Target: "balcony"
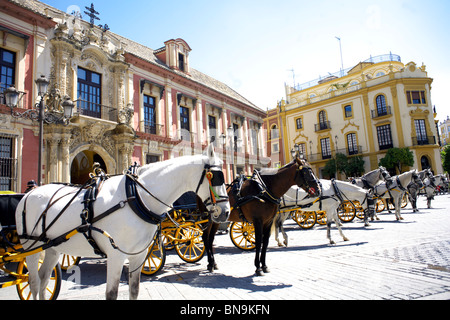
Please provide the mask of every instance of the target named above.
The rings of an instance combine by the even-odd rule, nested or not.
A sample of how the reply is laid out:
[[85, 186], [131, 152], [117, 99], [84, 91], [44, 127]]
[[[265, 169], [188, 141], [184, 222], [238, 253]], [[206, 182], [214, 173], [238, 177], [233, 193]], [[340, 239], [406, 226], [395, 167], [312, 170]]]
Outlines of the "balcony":
[[421, 137], [412, 137], [412, 144], [413, 146], [424, 145], [432, 145], [436, 144], [436, 137], [434, 136], [423, 136]]
[[330, 121], [326, 121], [324, 122], [320, 122], [322, 123], [315, 124], [315, 132], [321, 131], [323, 130], [327, 130], [331, 129], [331, 126]]
[[80, 99], [76, 100], [77, 106], [77, 110], [80, 115], [101, 119], [111, 121], [117, 122], [118, 116], [117, 109], [115, 108], [98, 104], [88, 101]]
[[157, 135], [162, 135], [163, 133], [164, 125], [158, 124], [156, 124], [152, 122], [146, 121], [142, 121], [144, 125], [144, 130], [143, 132], [145, 133]]
[[388, 106], [385, 108], [378, 109], [372, 110], [371, 109], [371, 113], [372, 119], [374, 119], [385, 116], [392, 115], [391, 108], [392, 107]]
[[333, 150], [332, 149], [331, 154], [324, 154], [320, 153], [312, 154], [307, 155], [307, 159], [309, 162], [313, 162], [317, 161], [326, 160], [330, 159], [336, 156], [337, 153], [343, 154], [347, 156], [357, 155], [361, 155], [362, 153], [362, 146], [358, 146], [354, 148], [349, 150], [350, 149], [343, 149]]

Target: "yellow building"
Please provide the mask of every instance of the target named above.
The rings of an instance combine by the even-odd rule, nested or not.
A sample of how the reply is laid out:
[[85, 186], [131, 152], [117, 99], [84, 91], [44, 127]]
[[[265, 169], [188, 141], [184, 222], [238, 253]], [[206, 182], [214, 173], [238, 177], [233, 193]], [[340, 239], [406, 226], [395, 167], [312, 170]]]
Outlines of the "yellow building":
[[[436, 173], [442, 173], [435, 117], [431, 100], [431, 85], [433, 80], [428, 76], [425, 65], [419, 67], [413, 62], [404, 65], [398, 55], [390, 54], [371, 58], [353, 67], [328, 76], [294, 87], [286, 86], [286, 100], [279, 103], [276, 109], [269, 110], [266, 124], [268, 129], [268, 150], [272, 159], [272, 165], [281, 165], [291, 160], [290, 151], [298, 144], [319, 177], [325, 177], [322, 171], [327, 162], [338, 153], [343, 153], [349, 157], [358, 155], [364, 158], [366, 172], [377, 168], [380, 159], [384, 157], [389, 148], [398, 147], [408, 147], [414, 154], [414, 168], [420, 169], [429, 167]], [[346, 177], [337, 176], [342, 179]]]

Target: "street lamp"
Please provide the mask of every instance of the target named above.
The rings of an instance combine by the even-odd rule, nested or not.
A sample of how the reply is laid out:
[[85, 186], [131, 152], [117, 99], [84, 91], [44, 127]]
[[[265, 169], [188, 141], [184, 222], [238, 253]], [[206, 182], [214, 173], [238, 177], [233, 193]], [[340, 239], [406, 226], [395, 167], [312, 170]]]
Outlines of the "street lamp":
[[11, 108], [12, 108], [18, 104], [18, 100], [20, 92], [13, 86], [12, 86], [4, 90], [5, 95], [6, 105]]
[[41, 184], [42, 155], [43, 143], [43, 126], [44, 122], [48, 124], [52, 123], [65, 125], [66, 127], [69, 123], [70, 119], [73, 115], [74, 104], [71, 100], [69, 96], [65, 96], [61, 105], [63, 109], [63, 115], [52, 112], [45, 113], [44, 98], [47, 93], [49, 85], [49, 80], [43, 75], [35, 81], [38, 89], [38, 94], [40, 100], [33, 109], [29, 109], [23, 112], [14, 111], [14, 108], [17, 107], [19, 97], [22, 92], [16, 90], [14, 86], [10, 87], [5, 90], [5, 98], [7, 106], [11, 108], [11, 115], [15, 118], [31, 119], [33, 121], [39, 121], [39, 143], [38, 166], [38, 174], [37, 183], [39, 187]]
[[35, 82], [38, 87], [38, 94], [41, 98], [45, 96], [47, 92], [49, 84], [49, 82], [45, 76], [43, 75], [41, 75], [41, 77], [35, 80]]

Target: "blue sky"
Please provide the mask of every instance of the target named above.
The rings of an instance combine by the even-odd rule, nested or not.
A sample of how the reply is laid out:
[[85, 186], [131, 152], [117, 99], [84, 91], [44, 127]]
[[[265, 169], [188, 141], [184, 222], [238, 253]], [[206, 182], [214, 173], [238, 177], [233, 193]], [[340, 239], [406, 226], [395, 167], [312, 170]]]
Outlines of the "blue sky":
[[415, 0], [378, 0], [374, 1], [332, 0], [305, 1], [301, 0], [230, 0], [226, 1], [206, 0], [152, 0], [148, 1], [88, 0], [44, 0], [44, 2], [66, 12], [72, 6], [77, 6], [81, 9], [84, 21], [89, 19], [83, 12], [93, 1], [101, 20], [95, 24], [108, 24], [111, 31], [155, 49], [163, 46], [164, 41], [176, 38], [183, 38], [191, 46], [190, 65], [194, 68], [224, 82], [264, 110], [275, 107], [277, 102], [285, 96], [284, 83], [293, 83], [291, 68], [295, 70], [295, 83], [303, 83], [340, 70], [341, 60], [337, 36], [341, 38], [343, 63], [344, 68], [351, 67], [370, 57], [391, 52], [400, 55], [404, 64], [413, 61], [419, 65], [426, 64], [429, 77], [434, 79], [432, 86], [432, 102], [436, 107], [440, 121], [450, 115], [450, 103], [446, 97], [450, 76], [450, 1], [444, 0], [419, 1]]

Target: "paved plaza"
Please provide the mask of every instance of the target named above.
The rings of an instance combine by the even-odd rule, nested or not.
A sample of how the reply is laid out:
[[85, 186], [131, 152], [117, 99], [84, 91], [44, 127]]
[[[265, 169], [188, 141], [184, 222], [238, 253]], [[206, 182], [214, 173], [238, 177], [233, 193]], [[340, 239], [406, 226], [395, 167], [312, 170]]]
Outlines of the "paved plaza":
[[[426, 209], [425, 197], [419, 197], [418, 206], [421, 212], [413, 213], [409, 204], [402, 212], [404, 220], [400, 222], [395, 220], [394, 214], [379, 213], [380, 221], [375, 221], [367, 228], [360, 219], [343, 225], [343, 232], [351, 240], [344, 243], [333, 223], [332, 236], [337, 245], [328, 245], [325, 226], [316, 225], [312, 230], [301, 230], [293, 220], [286, 221], [285, 228], [289, 237], [289, 247], [279, 248], [272, 236], [267, 256], [267, 263], [271, 272], [261, 277], [254, 276], [254, 252], [242, 252], [233, 245], [228, 234], [218, 235], [215, 242], [216, 261], [220, 269], [213, 274], [206, 271], [207, 257], [194, 264], [184, 263], [173, 250], [168, 252], [164, 270], [154, 277], [142, 276], [139, 300], [228, 300], [249, 301], [314, 299], [312, 300], [450, 300], [450, 195], [438, 195], [432, 203], [432, 209]], [[58, 300], [103, 300], [105, 295], [106, 265], [102, 259], [82, 259], [79, 268], [79, 273], [65, 274]], [[127, 268], [124, 268], [118, 299], [128, 299]], [[0, 290], [0, 300], [19, 299], [14, 287]]]

